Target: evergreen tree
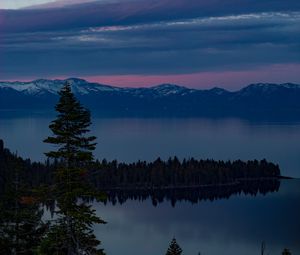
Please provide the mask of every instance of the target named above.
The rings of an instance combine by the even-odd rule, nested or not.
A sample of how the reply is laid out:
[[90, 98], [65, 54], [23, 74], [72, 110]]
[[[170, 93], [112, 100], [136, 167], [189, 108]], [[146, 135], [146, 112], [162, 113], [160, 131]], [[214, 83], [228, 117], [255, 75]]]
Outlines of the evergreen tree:
[[177, 243], [176, 239], [174, 238], [173, 238], [166, 253], [166, 255], [180, 255], [182, 254], [182, 250], [180, 246]]
[[291, 254], [290, 250], [285, 248], [282, 253], [282, 255], [291, 255]]
[[264, 255], [265, 254], [266, 246], [265, 242], [262, 242], [261, 247], [261, 255]]
[[0, 193], [0, 254], [23, 254], [27, 255], [34, 254], [38, 247], [46, 228], [41, 219], [43, 213], [36, 195], [27, 182], [24, 177], [27, 175], [24, 165], [24, 161], [20, 158], [11, 155], [11, 157], [1, 170], [2, 177], [6, 180], [3, 189]]
[[59, 93], [60, 97], [59, 101], [55, 108], [58, 113], [57, 117], [49, 126], [53, 134], [53, 136], [47, 138], [44, 142], [52, 144], [58, 147], [57, 150], [46, 153], [47, 156], [60, 162], [55, 172], [55, 180], [51, 190], [55, 200], [57, 209], [56, 214], [57, 219], [51, 225], [50, 230], [41, 246], [41, 253], [46, 254], [104, 254], [102, 249], [97, 249], [100, 242], [96, 239], [92, 229], [93, 224], [104, 223], [96, 214], [95, 210], [86, 202], [89, 197], [96, 195], [96, 192], [89, 185], [87, 168], [93, 159], [92, 151], [94, 150], [96, 145], [94, 136], [87, 136], [89, 126], [91, 125], [90, 112], [81, 105], [72, 92], [70, 84], [66, 83]]

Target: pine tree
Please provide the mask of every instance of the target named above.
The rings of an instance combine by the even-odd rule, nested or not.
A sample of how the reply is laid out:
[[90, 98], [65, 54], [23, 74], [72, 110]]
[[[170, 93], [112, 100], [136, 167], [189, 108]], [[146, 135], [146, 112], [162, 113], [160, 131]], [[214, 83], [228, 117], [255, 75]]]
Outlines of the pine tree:
[[26, 173], [23, 160], [15, 156], [11, 156], [4, 169], [1, 169], [3, 177], [5, 178], [5, 184], [1, 193], [0, 194], [0, 254], [28, 254], [28, 255], [32, 254], [36, 251], [46, 229], [46, 225], [41, 220], [43, 213], [36, 195], [24, 177], [29, 173]]
[[182, 250], [180, 246], [177, 243], [176, 239], [174, 238], [173, 238], [166, 253], [166, 255], [180, 255], [182, 254]]
[[262, 242], [261, 247], [261, 255], [264, 255], [265, 254], [266, 246], [265, 242]]
[[58, 113], [57, 119], [52, 122], [49, 127], [53, 133], [55, 135], [47, 138], [44, 142], [60, 146], [58, 150], [45, 153], [48, 157], [62, 160], [65, 164], [66, 168], [72, 168], [80, 166], [84, 166], [93, 159], [92, 151], [95, 149], [96, 143], [95, 144], [96, 136], [83, 136], [90, 131], [88, 128], [91, 124], [90, 112], [81, 105], [72, 92], [70, 84], [66, 83], [65, 85], [59, 93], [60, 99], [55, 109]]
[[70, 84], [66, 83], [59, 93], [60, 97], [59, 101], [55, 108], [58, 113], [57, 117], [49, 126], [53, 134], [53, 136], [47, 138], [44, 142], [52, 144], [58, 147], [57, 150], [46, 153], [47, 156], [60, 162], [58, 167], [55, 172], [55, 182], [52, 188], [51, 192], [55, 197], [57, 209], [56, 214], [57, 220], [51, 224], [50, 230], [41, 246], [41, 253], [46, 254], [104, 254], [103, 250], [98, 248], [100, 241], [97, 240], [92, 229], [93, 224], [106, 223], [95, 215], [97, 214], [87, 202], [85, 202], [88, 198], [97, 194], [89, 185], [87, 168], [93, 159], [92, 151], [94, 150], [96, 145], [95, 141], [96, 137], [86, 135], [90, 130], [88, 129], [91, 124], [90, 112], [81, 105], [72, 92]]
[[290, 250], [285, 248], [282, 253], [282, 255], [291, 255], [291, 254]]

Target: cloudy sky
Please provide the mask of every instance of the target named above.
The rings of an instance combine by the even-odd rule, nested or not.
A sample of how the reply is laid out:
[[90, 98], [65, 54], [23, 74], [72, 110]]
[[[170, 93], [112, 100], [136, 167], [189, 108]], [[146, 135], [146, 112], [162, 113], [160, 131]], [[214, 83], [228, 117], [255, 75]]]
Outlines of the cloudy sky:
[[61, 0], [57, 1], [43, 0], [0, 0], [0, 80], [30, 80], [38, 78], [55, 78], [80, 77], [92, 81], [121, 86], [147, 86], [169, 82], [191, 87], [206, 88], [218, 86], [230, 89], [236, 89], [248, 84], [258, 82], [293, 82], [300, 83], [300, 0], [294, 0], [136, 0]]

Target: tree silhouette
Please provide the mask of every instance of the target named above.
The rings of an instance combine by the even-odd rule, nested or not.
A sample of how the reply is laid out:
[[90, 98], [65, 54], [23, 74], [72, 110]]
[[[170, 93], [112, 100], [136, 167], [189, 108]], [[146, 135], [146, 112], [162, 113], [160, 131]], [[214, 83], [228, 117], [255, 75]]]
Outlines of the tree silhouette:
[[177, 243], [176, 239], [174, 238], [173, 238], [166, 253], [166, 255], [180, 255], [182, 254], [182, 250], [180, 246]]
[[72, 92], [70, 84], [66, 83], [59, 93], [60, 97], [59, 101], [55, 108], [58, 113], [57, 117], [49, 126], [54, 136], [48, 137], [44, 142], [52, 144], [59, 148], [56, 150], [45, 153], [48, 157], [59, 161], [55, 174], [55, 178], [54, 185], [51, 186], [51, 193], [57, 204], [56, 214], [57, 218], [51, 225], [50, 230], [42, 244], [41, 249], [43, 253], [48, 254], [103, 254], [103, 250], [97, 248], [100, 243], [93, 234], [92, 225], [98, 223], [106, 223], [95, 215], [96, 213], [86, 201], [85, 198], [98, 195], [89, 185], [87, 167], [93, 159], [92, 151], [94, 150], [96, 145], [95, 141], [96, 137], [86, 135], [90, 130], [88, 129], [91, 124], [90, 112], [81, 105]]
[[282, 255], [291, 255], [291, 253], [289, 249], [285, 248], [282, 253]]
[[[2, 164], [0, 164], [1, 175], [5, 181], [0, 192], [0, 254], [22, 254], [26, 255], [33, 254], [37, 250], [43, 235], [46, 230], [46, 225], [41, 221], [43, 211], [39, 204], [38, 198], [35, 193], [30, 187], [26, 179], [27, 173], [24, 160], [6, 151], [2, 157]], [[0, 150], [3, 152], [3, 146]]]
[[262, 242], [261, 247], [261, 255], [264, 255], [265, 254], [266, 246], [265, 242]]

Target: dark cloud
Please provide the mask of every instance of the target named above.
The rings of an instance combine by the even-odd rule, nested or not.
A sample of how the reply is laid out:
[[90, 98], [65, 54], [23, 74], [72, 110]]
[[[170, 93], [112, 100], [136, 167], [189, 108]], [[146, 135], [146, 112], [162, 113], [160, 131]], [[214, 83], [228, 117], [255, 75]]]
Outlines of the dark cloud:
[[71, 73], [77, 75], [110, 74], [143, 74], [188, 73], [210, 70], [234, 70], [272, 64], [300, 63], [300, 2], [292, 0], [284, 1], [268, 0], [264, 1], [254, 0], [213, 0], [209, 1], [189, 0], [175, 0], [141, 1], [123, 1], [119, 3], [97, 3], [69, 6], [65, 8], [9, 11], [5, 10], [0, 11], [0, 20], [3, 24], [0, 29], [0, 76], [9, 78], [15, 75], [24, 76], [38, 75], [43, 76], [67, 75]]
[[2, 10], [0, 15], [4, 17], [5, 23], [1, 30], [8, 33], [24, 31], [57, 30], [75, 29], [79, 27], [84, 27], [123, 24], [143, 23], [199, 17], [220, 16], [259, 12], [300, 11], [300, 2], [296, 0], [280, 1], [282, 0], [225, 0], [212, 0], [208, 1], [200, 0], [145, 0], [143, 1], [122, 1], [118, 3], [94, 3], [78, 5], [63, 8], [28, 10]]

